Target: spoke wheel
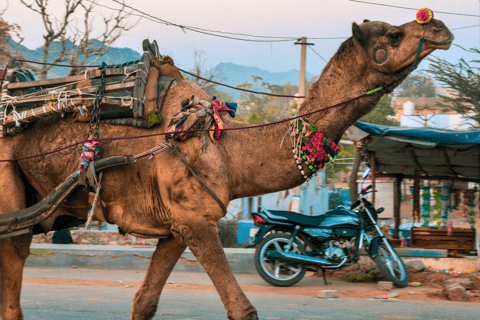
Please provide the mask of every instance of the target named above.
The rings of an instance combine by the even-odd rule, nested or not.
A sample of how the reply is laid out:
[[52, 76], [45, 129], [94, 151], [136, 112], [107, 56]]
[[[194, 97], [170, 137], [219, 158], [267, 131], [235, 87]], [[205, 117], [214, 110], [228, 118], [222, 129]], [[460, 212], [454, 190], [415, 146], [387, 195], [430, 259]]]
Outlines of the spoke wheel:
[[[285, 252], [290, 239], [290, 235], [280, 233], [276, 233], [265, 237], [257, 247], [254, 257], [255, 266], [257, 271], [264, 280], [273, 285], [283, 287], [294, 285], [302, 279], [306, 273], [306, 269], [303, 265], [296, 263], [284, 261], [274, 260], [267, 257], [267, 252], [275, 250]], [[303, 254], [303, 244], [297, 239], [295, 239], [292, 244], [289, 253]]]
[[402, 288], [407, 286], [409, 278], [405, 266], [403, 262], [394, 249], [392, 247], [392, 252], [390, 252], [385, 244], [379, 244], [379, 253], [375, 260], [376, 265], [380, 271], [388, 280], [393, 282], [396, 287]]

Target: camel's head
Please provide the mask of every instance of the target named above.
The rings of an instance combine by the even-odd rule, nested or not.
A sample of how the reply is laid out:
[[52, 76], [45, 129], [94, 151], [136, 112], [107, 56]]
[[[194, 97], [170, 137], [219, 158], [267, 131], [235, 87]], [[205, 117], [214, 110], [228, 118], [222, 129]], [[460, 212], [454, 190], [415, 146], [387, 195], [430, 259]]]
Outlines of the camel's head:
[[360, 25], [353, 23], [352, 28], [353, 37], [356, 45], [362, 47], [364, 54], [364, 58], [368, 66], [384, 74], [394, 74], [410, 66], [414, 62], [421, 37], [424, 37], [423, 47], [419, 58], [421, 59], [425, 57], [436, 49], [448, 49], [454, 38], [452, 34], [442, 21], [433, 19], [428, 23], [424, 24], [420, 24], [414, 21], [398, 26], [393, 26], [384, 22], [364, 20]]

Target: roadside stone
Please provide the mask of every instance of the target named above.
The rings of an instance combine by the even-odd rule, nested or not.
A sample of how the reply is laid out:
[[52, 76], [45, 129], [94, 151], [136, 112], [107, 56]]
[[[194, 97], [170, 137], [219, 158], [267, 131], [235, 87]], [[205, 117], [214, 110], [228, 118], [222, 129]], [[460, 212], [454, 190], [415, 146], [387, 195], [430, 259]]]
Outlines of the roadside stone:
[[447, 280], [444, 282], [444, 286], [447, 287], [453, 284], [458, 284], [463, 287], [467, 290], [470, 290], [474, 288], [473, 285], [472, 281], [468, 278], [454, 278]]
[[480, 273], [472, 273], [468, 275], [468, 277], [472, 282], [473, 287], [480, 290]]
[[320, 290], [317, 295], [318, 298], [338, 298], [338, 291], [336, 290]]
[[467, 300], [467, 293], [466, 289], [457, 283], [454, 283], [444, 289], [443, 293], [447, 298], [448, 299], [452, 301], [463, 301]]
[[411, 261], [404, 262], [405, 265], [409, 273], [413, 273], [420, 272], [425, 270], [425, 266], [422, 260], [413, 260]]
[[381, 290], [392, 290], [393, 288], [393, 282], [387, 281], [379, 281], [377, 284], [377, 288]]

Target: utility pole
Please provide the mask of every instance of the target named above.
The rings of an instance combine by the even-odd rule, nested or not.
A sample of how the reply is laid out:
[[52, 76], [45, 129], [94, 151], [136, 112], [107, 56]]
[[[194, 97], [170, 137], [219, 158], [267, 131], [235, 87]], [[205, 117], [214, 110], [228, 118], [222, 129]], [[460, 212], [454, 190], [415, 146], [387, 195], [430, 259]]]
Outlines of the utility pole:
[[[305, 84], [306, 62], [306, 51], [307, 45], [314, 45], [314, 43], [307, 43], [307, 38], [305, 37], [300, 38], [302, 39], [297, 40], [296, 45], [301, 45], [300, 62], [299, 82], [299, 86], [298, 95], [301, 96], [306, 96]], [[304, 100], [302, 97], [302, 99], [298, 99], [298, 106], [302, 104]]]
[[[306, 55], [306, 51], [307, 45], [315, 45], [312, 43], [307, 43], [307, 37], [302, 37], [295, 42], [296, 45], [301, 45], [300, 64], [299, 81], [299, 85], [298, 96], [305, 96], [305, 85]], [[293, 188], [291, 206], [290, 210], [296, 212], [301, 213], [300, 204], [301, 190], [300, 186]], [[297, 110], [300, 105], [304, 102], [304, 98], [297, 98]]]

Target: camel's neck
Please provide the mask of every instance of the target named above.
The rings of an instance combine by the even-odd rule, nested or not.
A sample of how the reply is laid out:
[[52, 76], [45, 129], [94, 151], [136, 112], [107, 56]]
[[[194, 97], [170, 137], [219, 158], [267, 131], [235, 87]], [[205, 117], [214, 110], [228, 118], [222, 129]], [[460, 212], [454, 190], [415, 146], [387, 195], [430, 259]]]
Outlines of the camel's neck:
[[[305, 181], [296, 165], [292, 151], [292, 142], [287, 134], [288, 124], [279, 124], [266, 128], [236, 131], [232, 131], [225, 136], [225, 145], [229, 158], [233, 197], [246, 197], [288, 189], [300, 185]], [[374, 75], [366, 76], [365, 63], [359, 59], [353, 48], [349, 49], [341, 55], [337, 54], [326, 67], [320, 78], [312, 87], [306, 100], [299, 110], [299, 114], [305, 114], [326, 108], [361, 95], [385, 79], [379, 79]], [[362, 116], [370, 111], [382, 95], [378, 94], [373, 96], [364, 97], [346, 104], [304, 117], [307, 122], [314, 124], [323, 132], [328, 139], [338, 142], [346, 129]], [[230, 135], [231, 139], [226, 138]]]
[[[362, 95], [367, 91], [372, 89], [386, 79], [380, 79], [378, 75], [367, 72], [364, 62], [353, 51], [348, 53], [346, 57], [339, 57], [338, 53], [332, 59], [325, 69], [318, 81], [313, 84], [305, 101], [299, 109], [299, 115], [315, 112], [311, 115], [304, 117], [307, 122], [314, 124], [331, 140], [338, 142], [348, 127], [349, 127], [361, 117], [371, 110], [381, 97], [379, 94], [372, 96], [363, 97], [359, 99], [351, 101], [350, 100]], [[318, 111], [323, 109], [327, 109], [324, 111]]]

